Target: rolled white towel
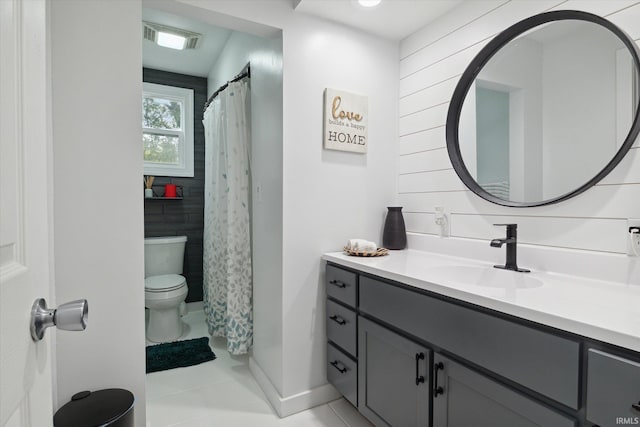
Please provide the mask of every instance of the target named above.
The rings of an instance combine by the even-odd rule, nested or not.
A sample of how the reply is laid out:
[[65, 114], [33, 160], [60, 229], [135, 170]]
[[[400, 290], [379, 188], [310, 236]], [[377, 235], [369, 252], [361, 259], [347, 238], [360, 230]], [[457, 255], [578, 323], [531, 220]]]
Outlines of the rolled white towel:
[[375, 252], [377, 249], [377, 244], [374, 242], [367, 242], [361, 246], [360, 247], [359, 251], [364, 252]]
[[377, 244], [374, 242], [368, 241], [364, 239], [349, 239], [349, 240], [346, 246], [348, 250], [349, 249], [354, 251], [371, 252], [375, 252], [377, 249]]
[[360, 245], [364, 244], [367, 241], [363, 239], [349, 239], [348, 243], [347, 243], [346, 247], [351, 250], [356, 250], [358, 249]]

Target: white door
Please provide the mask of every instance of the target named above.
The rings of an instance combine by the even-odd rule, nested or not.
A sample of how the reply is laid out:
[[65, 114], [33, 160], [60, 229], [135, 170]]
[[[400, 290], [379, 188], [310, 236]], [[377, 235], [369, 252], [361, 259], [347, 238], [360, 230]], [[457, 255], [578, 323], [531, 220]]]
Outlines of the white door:
[[0, 0], [0, 334], [0, 427], [52, 426], [52, 358], [51, 331], [46, 332], [44, 340], [34, 344], [31, 338], [29, 328], [31, 306], [36, 298], [45, 298], [50, 307], [53, 303], [50, 265], [51, 243], [49, 229], [51, 222], [51, 179], [49, 118], [49, 80], [47, 72], [48, 51], [46, 42], [47, 22], [46, 0]]

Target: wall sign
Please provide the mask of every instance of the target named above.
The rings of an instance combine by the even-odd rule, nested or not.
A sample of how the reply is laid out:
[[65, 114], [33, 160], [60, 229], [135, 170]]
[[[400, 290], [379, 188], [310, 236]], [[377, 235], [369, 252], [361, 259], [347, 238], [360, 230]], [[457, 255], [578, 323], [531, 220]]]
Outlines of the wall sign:
[[333, 89], [326, 88], [324, 94], [324, 148], [327, 149], [347, 151], [361, 153], [367, 153], [368, 125], [368, 100], [367, 96], [358, 95]]

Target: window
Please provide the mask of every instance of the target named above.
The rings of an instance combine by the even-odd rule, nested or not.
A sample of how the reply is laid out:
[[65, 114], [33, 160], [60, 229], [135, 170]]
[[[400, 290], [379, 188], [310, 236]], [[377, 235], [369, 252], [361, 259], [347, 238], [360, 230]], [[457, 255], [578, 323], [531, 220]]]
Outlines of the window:
[[145, 175], [192, 177], [194, 176], [193, 160], [194, 156], [193, 133], [193, 90], [149, 83], [143, 82], [142, 123], [144, 170]]

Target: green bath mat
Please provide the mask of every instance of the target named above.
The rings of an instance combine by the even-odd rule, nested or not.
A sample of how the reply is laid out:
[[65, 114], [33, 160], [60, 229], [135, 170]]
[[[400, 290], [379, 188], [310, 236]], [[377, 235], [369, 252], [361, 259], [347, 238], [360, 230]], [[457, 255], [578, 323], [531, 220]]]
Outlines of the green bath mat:
[[146, 372], [149, 373], [181, 367], [191, 366], [215, 359], [216, 357], [208, 345], [209, 337], [203, 337], [194, 339], [160, 344], [146, 347]]

